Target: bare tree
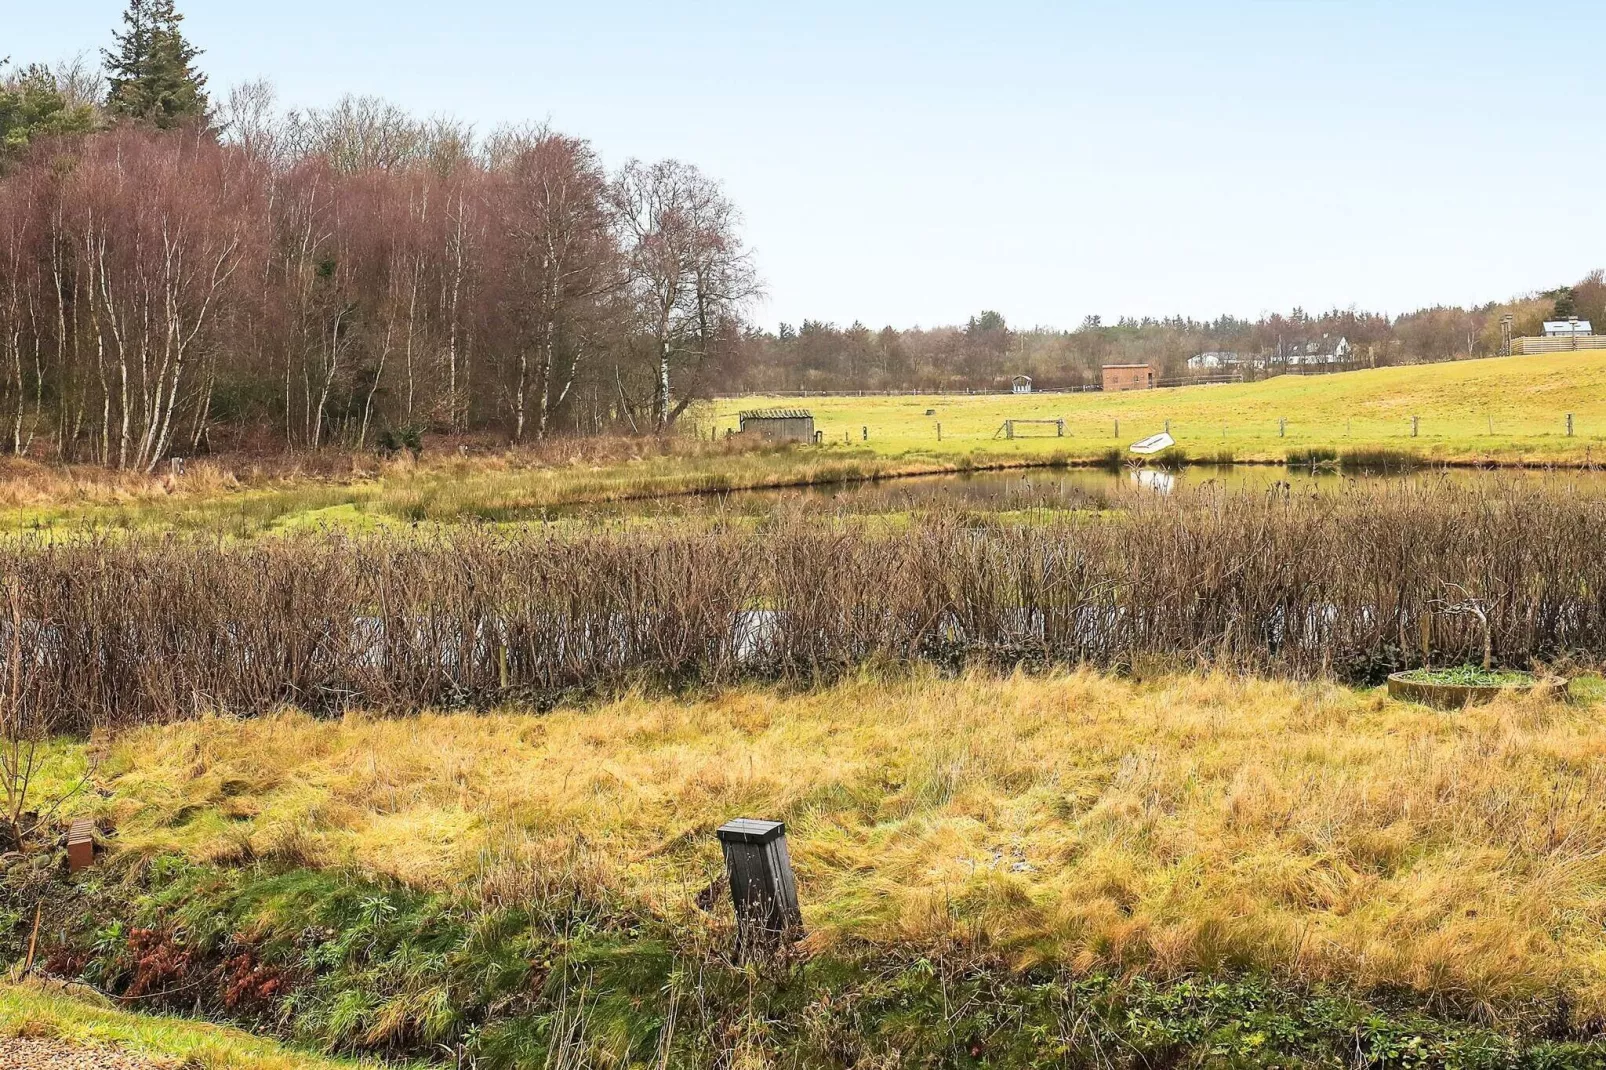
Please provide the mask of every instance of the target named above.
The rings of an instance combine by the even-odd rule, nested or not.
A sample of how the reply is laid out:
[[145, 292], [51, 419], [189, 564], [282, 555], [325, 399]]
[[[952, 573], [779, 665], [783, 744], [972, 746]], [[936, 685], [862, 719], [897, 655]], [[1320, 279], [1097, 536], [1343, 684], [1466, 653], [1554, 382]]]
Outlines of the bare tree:
[[626, 164], [613, 186], [613, 199], [626, 243], [630, 282], [642, 330], [652, 339], [654, 368], [652, 415], [654, 429], [661, 434], [699, 393], [702, 371], [720, 340], [739, 319], [743, 305], [759, 292], [756, 277], [738, 232], [739, 216], [716, 183], [692, 166], [671, 159], [648, 165], [632, 160]]
[[533, 389], [535, 438], [546, 437], [552, 412], [569, 397], [588, 348], [592, 345], [599, 301], [618, 287], [621, 277], [606, 199], [607, 178], [587, 143], [540, 127], [509, 158], [504, 169], [503, 227], [507, 286], [503, 294], [515, 366], [512, 400], [515, 442], [525, 439]]
[[272, 82], [266, 79], [257, 79], [233, 85], [217, 109], [215, 123], [221, 137], [226, 143], [238, 146], [251, 156], [268, 161], [277, 161], [284, 148], [285, 134], [282, 121], [276, 110], [277, 94]]

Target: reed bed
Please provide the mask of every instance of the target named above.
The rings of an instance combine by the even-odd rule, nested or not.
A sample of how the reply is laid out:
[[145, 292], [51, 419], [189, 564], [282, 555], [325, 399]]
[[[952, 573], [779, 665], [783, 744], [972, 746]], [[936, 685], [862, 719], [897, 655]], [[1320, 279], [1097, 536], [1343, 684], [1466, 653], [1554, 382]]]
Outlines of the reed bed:
[[552, 702], [583, 689], [724, 684], [742, 677], [818, 681], [863, 664], [1069, 664], [1142, 671], [1157, 661], [1289, 676], [1374, 680], [1393, 668], [1482, 657], [1483, 635], [1474, 617], [1444, 612], [1447, 585], [1485, 605], [1500, 664], [1592, 664], [1606, 654], [1606, 560], [1600, 552], [1606, 496], [1580, 485], [1510, 483], [1470, 491], [1439, 484], [1363, 487], [1306, 496], [1203, 488], [1164, 498], [1134, 494], [1115, 512], [1047, 515], [1025, 525], [960, 514], [918, 516], [898, 527], [791, 516], [756, 529], [561, 533], [540, 529], [422, 528], [404, 534], [304, 535], [242, 544], [182, 536], [19, 540], [7, 545], [0, 578], [17, 595], [0, 627], [0, 662], [26, 702], [51, 711], [66, 730], [178, 719], [213, 711], [252, 715], [288, 705], [320, 713]]

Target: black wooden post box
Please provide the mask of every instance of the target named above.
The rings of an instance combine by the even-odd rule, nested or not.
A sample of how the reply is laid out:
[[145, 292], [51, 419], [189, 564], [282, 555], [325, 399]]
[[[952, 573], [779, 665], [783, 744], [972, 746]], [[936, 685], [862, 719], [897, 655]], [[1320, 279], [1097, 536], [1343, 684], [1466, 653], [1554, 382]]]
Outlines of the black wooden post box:
[[802, 919], [786, 840], [784, 823], [743, 818], [731, 821], [715, 832], [721, 842], [738, 926], [738, 953], [757, 947], [772, 947], [795, 940], [802, 933]]

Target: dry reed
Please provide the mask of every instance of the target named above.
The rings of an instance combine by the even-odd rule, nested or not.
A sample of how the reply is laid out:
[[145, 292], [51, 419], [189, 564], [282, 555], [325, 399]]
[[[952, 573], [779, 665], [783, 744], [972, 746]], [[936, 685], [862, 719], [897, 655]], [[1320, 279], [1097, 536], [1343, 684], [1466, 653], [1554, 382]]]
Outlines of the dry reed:
[[1501, 663], [1591, 662], [1606, 654], [1606, 558], [1599, 552], [1606, 497], [1560, 486], [1510, 484], [1493, 494], [1428, 483], [1288, 497], [1207, 488], [1168, 499], [1135, 499], [1119, 514], [1045, 516], [1039, 523], [1005, 525], [969, 516], [918, 517], [902, 528], [791, 519], [760, 530], [586, 532], [423, 528], [404, 535], [307, 535], [241, 545], [190, 537], [83, 538], [9, 543], [0, 572], [21, 579], [26, 698], [60, 712], [64, 728], [172, 720], [212, 710], [251, 715], [288, 704], [317, 712], [551, 702], [578, 689], [719, 684], [740, 678], [824, 679], [856, 665], [909, 662], [1147, 666], [1155, 659], [1286, 675], [1375, 679], [1388, 668], [1481, 655], [1483, 638], [1473, 621], [1436, 612], [1447, 583], [1459, 584], [1488, 605], [1496, 654]]

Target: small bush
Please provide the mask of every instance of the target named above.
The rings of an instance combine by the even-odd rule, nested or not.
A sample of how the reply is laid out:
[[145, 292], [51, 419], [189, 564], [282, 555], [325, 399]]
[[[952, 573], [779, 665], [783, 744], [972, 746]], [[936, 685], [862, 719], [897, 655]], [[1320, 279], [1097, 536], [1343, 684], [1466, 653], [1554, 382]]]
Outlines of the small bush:
[[1339, 455], [1336, 450], [1325, 448], [1307, 448], [1287, 452], [1286, 463], [1289, 468], [1314, 470], [1338, 466]]
[[1371, 449], [1346, 450], [1339, 457], [1340, 467], [1345, 472], [1359, 474], [1389, 474], [1413, 471], [1422, 466], [1422, 458], [1407, 451], [1373, 448]]

